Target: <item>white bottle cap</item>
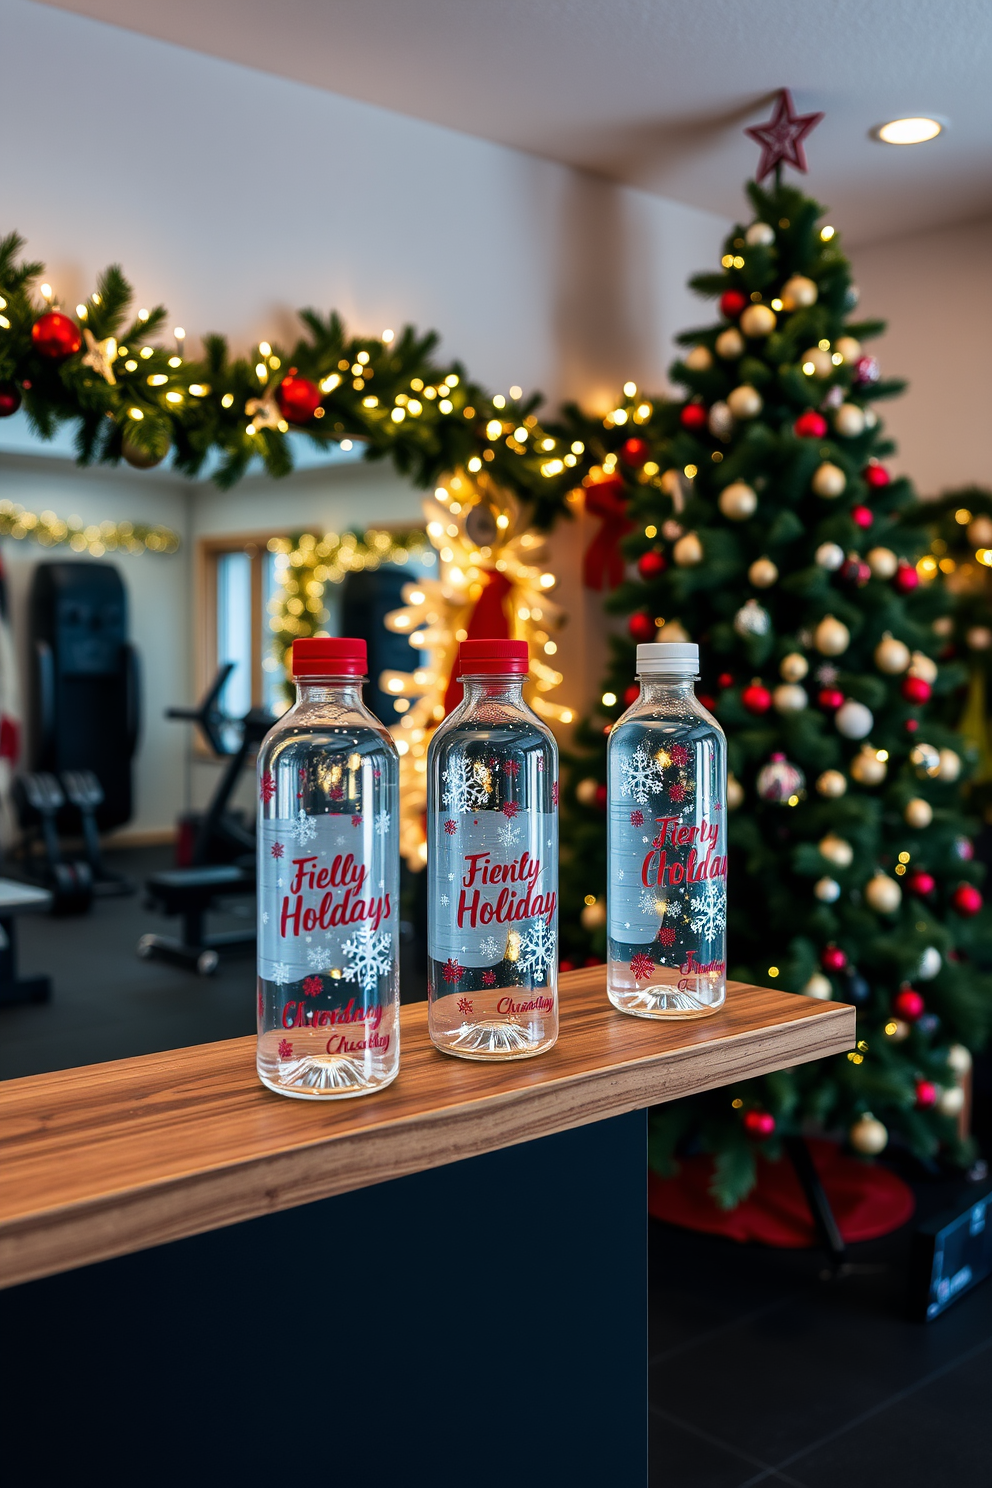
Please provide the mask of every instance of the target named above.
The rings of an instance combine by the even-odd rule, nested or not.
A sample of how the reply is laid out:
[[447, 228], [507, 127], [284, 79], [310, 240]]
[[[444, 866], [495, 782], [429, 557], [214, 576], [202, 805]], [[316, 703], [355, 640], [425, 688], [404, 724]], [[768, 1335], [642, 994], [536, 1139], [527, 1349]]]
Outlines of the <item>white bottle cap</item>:
[[696, 676], [699, 671], [699, 649], [697, 644], [682, 642], [637, 644], [636, 670], [638, 675]]

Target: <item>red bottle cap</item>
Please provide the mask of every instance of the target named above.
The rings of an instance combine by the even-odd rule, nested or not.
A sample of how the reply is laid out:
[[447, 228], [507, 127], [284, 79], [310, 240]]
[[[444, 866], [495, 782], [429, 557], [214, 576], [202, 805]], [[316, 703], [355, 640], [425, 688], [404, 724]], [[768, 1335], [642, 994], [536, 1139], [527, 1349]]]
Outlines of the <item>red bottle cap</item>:
[[293, 642], [292, 655], [292, 669], [294, 678], [349, 677], [363, 677], [367, 671], [367, 649], [365, 640], [360, 638], [315, 637], [298, 639]]
[[529, 663], [529, 644], [524, 641], [490, 639], [464, 640], [460, 645], [456, 675], [527, 675]]

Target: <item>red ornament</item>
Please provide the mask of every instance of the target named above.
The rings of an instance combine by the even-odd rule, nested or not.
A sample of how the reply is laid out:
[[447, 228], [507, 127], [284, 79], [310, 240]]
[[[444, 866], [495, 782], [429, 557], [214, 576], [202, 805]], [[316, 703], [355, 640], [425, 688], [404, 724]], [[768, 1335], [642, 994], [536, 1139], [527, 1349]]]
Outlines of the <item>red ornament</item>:
[[637, 437], [630, 437], [623, 444], [620, 451], [621, 457], [626, 464], [634, 468], [641, 468], [646, 462], [650, 453], [649, 446], [644, 439]]
[[983, 905], [983, 896], [977, 888], [969, 884], [962, 884], [957, 887], [951, 897], [952, 906], [959, 915], [970, 917], [978, 913]]
[[868, 507], [859, 504], [853, 507], [851, 511], [851, 516], [856, 525], [864, 529], [869, 528], [873, 523], [874, 517], [871, 511]]
[[32, 340], [39, 353], [46, 358], [54, 360], [62, 360], [77, 353], [80, 349], [82, 342], [81, 332], [75, 321], [58, 311], [50, 311], [40, 317], [32, 326]]
[[863, 477], [869, 486], [875, 488], [882, 488], [890, 483], [891, 477], [887, 468], [880, 464], [870, 464], [863, 472]]
[[683, 407], [680, 413], [680, 422], [685, 429], [695, 432], [705, 428], [708, 420], [707, 411], [703, 405], [698, 403], [689, 403]]
[[740, 315], [749, 303], [748, 298], [742, 291], [735, 289], [726, 290], [721, 296], [720, 301], [721, 313], [728, 319], [734, 319]]
[[933, 1082], [925, 1080], [916, 1081], [915, 1092], [916, 1107], [920, 1109], [929, 1109], [935, 1106], [938, 1094], [937, 1086]]
[[769, 1113], [756, 1110], [748, 1110], [743, 1117], [743, 1125], [748, 1134], [754, 1138], [763, 1139], [768, 1137], [774, 1132], [776, 1124], [773, 1116]]
[[770, 691], [759, 683], [752, 683], [741, 693], [741, 700], [744, 707], [754, 715], [763, 715], [771, 707], [772, 699]]
[[929, 873], [922, 870], [916, 870], [907, 878], [907, 886], [910, 892], [922, 897], [929, 896], [936, 889], [936, 879]]
[[807, 410], [798, 417], [794, 424], [794, 431], [797, 437], [822, 439], [826, 436], [828, 427], [825, 418], [819, 413], [814, 410]]
[[927, 703], [931, 697], [932, 689], [931, 684], [921, 677], [911, 676], [905, 676], [901, 684], [901, 691], [904, 698], [913, 705], [920, 705]]
[[826, 947], [821, 954], [821, 965], [825, 971], [839, 973], [847, 967], [847, 957], [845, 952], [839, 947], [832, 945]]
[[728, 672], [723, 672], [718, 676], [717, 681], [719, 687], [724, 689], [733, 685], [734, 679], [733, 675]]
[[897, 1017], [901, 1018], [908, 1022], [915, 1022], [923, 1013], [925, 1009], [924, 1000], [920, 993], [911, 988], [903, 988], [893, 1000], [893, 1010]]
[[854, 364], [854, 385], [863, 387], [878, 381], [880, 376], [880, 367], [877, 359], [869, 355], [858, 357]]
[[819, 693], [818, 698], [819, 705], [827, 711], [837, 711], [842, 705], [845, 699], [843, 692], [839, 689], [827, 687], [822, 689]]
[[21, 404], [21, 394], [15, 383], [1, 383], [0, 388], [0, 418], [8, 417], [16, 413]]
[[595, 967], [603, 964], [601, 958], [594, 956], [590, 956], [585, 959], [583, 964], [587, 968]]
[[702, 706], [708, 711], [712, 713], [717, 707], [717, 700], [711, 695], [702, 693], [697, 695], [697, 699]]
[[607, 806], [608, 794], [606, 784], [598, 784], [595, 796], [595, 805], [601, 810], [605, 811]]
[[276, 399], [283, 418], [292, 423], [305, 424], [311, 420], [316, 409], [321, 404], [321, 394], [317, 385], [308, 379], [298, 375], [295, 368], [291, 368], [277, 390]]
[[808, 169], [803, 144], [805, 138], [824, 116], [821, 112], [804, 115], [795, 114], [789, 89], [781, 89], [771, 118], [763, 124], [745, 128], [744, 132], [760, 146], [762, 151], [756, 177], [759, 183], [779, 164], [788, 164], [805, 173]]
[[667, 560], [663, 554], [654, 550], [648, 550], [639, 557], [637, 565], [641, 577], [647, 581], [660, 575], [668, 567]]
[[906, 731], [913, 733], [917, 731], [919, 726], [917, 719], [908, 719], [904, 726]]
[[560, 973], [569, 972], [575, 970], [575, 965], [572, 961], [565, 959], [567, 960], [560, 960], [558, 969]]
[[645, 643], [653, 641], [656, 631], [654, 619], [643, 611], [633, 613], [628, 622], [628, 630], [630, 635], [635, 641]]
[[893, 579], [893, 584], [896, 590], [901, 593], [909, 593], [919, 585], [919, 577], [915, 567], [909, 563], [901, 562]]
[[626, 689], [624, 696], [624, 700], [625, 706], [630, 707], [639, 699], [640, 693], [640, 689], [637, 684], [633, 684]]
[[845, 561], [840, 570], [840, 577], [843, 582], [858, 587], [862, 587], [871, 579], [871, 571], [869, 565], [863, 560], [857, 557], [852, 557]]

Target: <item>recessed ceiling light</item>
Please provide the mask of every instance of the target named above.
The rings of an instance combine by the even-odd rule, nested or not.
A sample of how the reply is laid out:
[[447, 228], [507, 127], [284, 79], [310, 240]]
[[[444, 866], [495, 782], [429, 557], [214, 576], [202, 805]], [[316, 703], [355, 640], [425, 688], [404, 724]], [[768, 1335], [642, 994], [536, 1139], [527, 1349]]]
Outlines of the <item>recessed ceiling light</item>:
[[880, 140], [888, 144], [901, 145], [909, 145], [928, 141], [940, 134], [945, 126], [944, 121], [931, 117], [922, 117], [918, 116], [895, 119], [878, 126], [871, 132]]

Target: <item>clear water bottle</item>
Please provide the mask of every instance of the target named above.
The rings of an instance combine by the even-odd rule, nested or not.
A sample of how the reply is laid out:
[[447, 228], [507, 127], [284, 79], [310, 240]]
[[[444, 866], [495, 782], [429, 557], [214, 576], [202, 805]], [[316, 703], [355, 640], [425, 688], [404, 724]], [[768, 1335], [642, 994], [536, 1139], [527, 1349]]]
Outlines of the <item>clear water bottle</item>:
[[298, 1098], [329, 1099], [359, 1096], [388, 1085], [397, 1075], [399, 1056], [398, 754], [385, 728], [362, 704], [362, 685], [367, 664], [365, 640], [340, 638], [297, 639], [292, 650], [298, 701], [267, 734], [258, 755], [258, 1074], [269, 1090]]
[[463, 701], [438, 728], [430, 744], [428, 762], [429, 1031], [434, 1044], [442, 1051], [472, 1060], [505, 1060], [535, 1056], [550, 1048], [557, 1039], [558, 757], [555, 739], [521, 697], [529, 660], [526, 642], [480, 639], [461, 644], [456, 675], [463, 685]]
[[644, 1017], [688, 1018], [713, 1013], [724, 1003], [726, 988], [726, 741], [720, 726], [694, 696], [699, 647], [686, 643], [637, 645], [637, 667], [640, 695], [611, 729], [608, 761], [609, 843], [608, 916], [608, 996], [618, 1010]]

